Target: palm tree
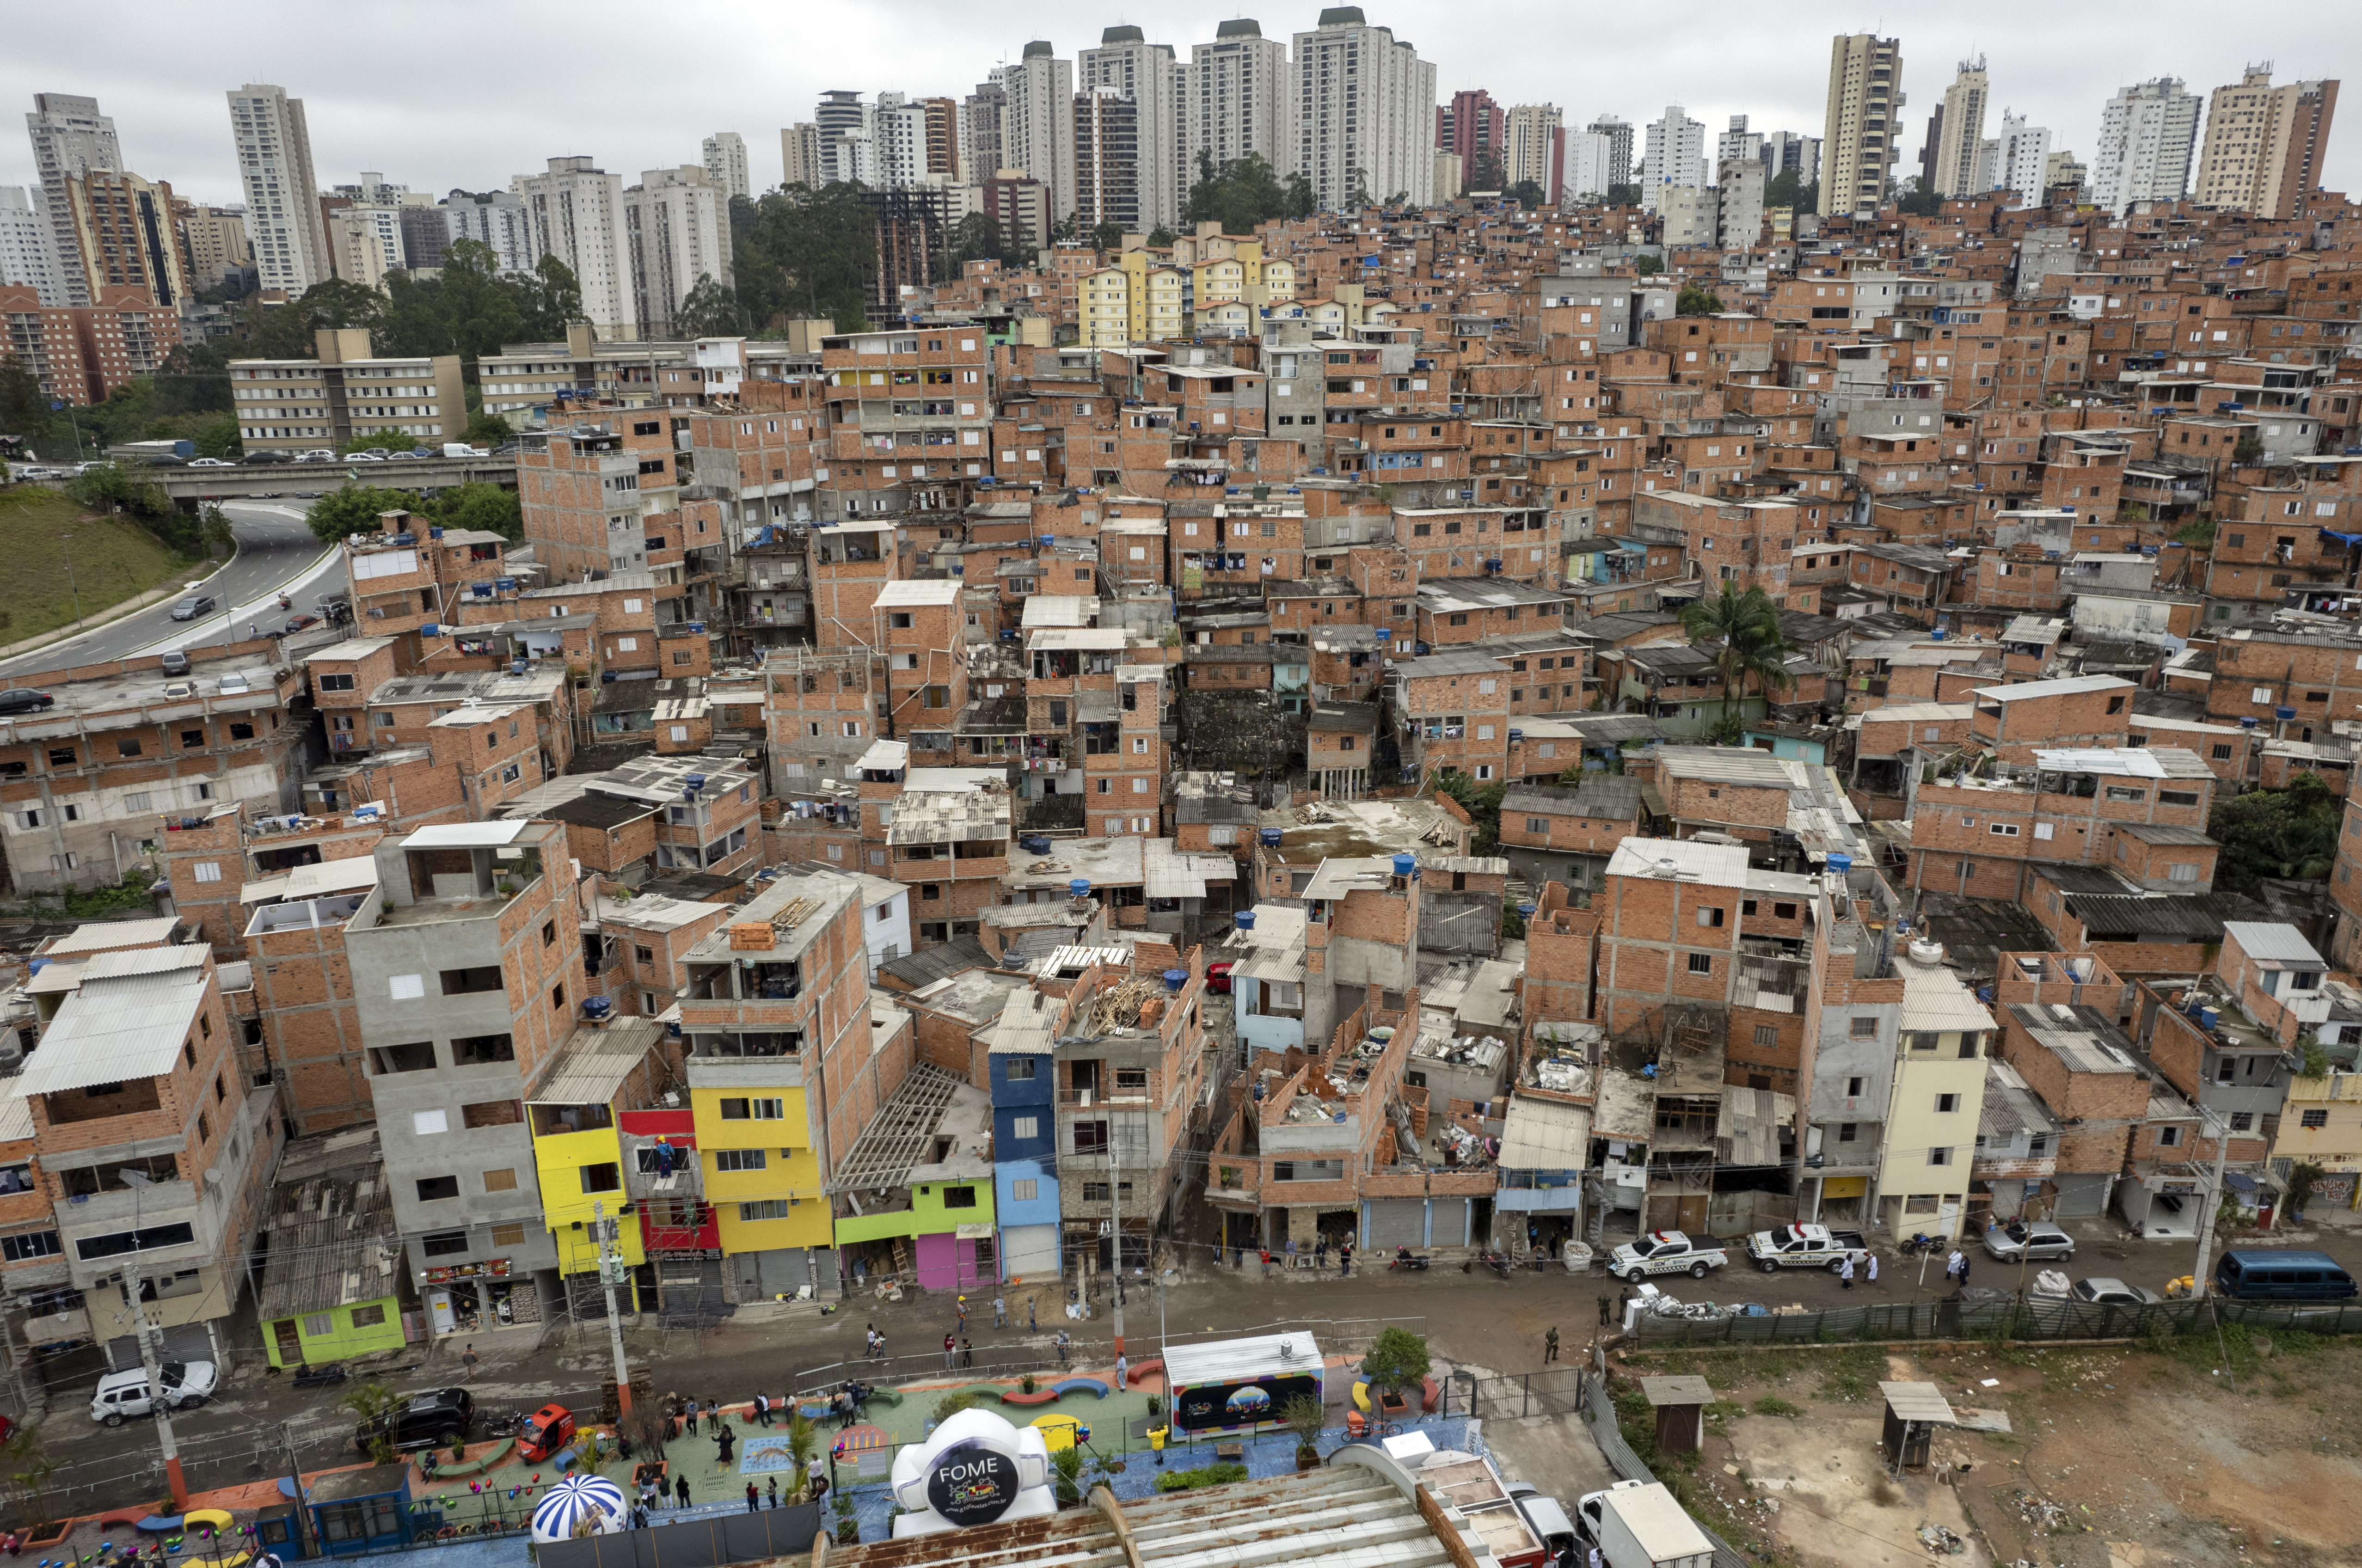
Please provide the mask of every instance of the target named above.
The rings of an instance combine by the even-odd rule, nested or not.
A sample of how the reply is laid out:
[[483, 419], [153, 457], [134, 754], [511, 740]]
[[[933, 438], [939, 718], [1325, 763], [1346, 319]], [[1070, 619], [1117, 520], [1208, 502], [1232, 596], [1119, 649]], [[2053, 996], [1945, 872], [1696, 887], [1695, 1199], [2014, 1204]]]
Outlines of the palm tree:
[[1764, 689], [1794, 683], [1784, 665], [1788, 648], [1780, 629], [1779, 611], [1759, 586], [1739, 589], [1734, 581], [1725, 580], [1717, 596], [1697, 599], [1683, 608], [1680, 620], [1694, 645], [1713, 645], [1713, 659], [1721, 679], [1725, 723], [1729, 721], [1734, 701], [1750, 675]]

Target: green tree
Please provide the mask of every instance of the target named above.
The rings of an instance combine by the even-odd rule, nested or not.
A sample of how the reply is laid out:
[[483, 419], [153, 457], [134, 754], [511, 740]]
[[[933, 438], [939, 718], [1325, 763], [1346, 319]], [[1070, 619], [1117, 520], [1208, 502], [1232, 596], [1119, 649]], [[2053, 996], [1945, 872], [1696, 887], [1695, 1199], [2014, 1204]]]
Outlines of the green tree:
[[1278, 1412], [1281, 1421], [1297, 1437], [1298, 1456], [1318, 1456], [1318, 1437], [1325, 1426], [1327, 1418], [1325, 1406], [1319, 1397], [1308, 1394], [1296, 1396], [1281, 1406]]
[[1906, 215], [1928, 217], [1941, 215], [1945, 197], [1931, 189], [1922, 188], [1904, 194], [1898, 198], [1896, 204], [1899, 212]]
[[1522, 209], [1537, 209], [1544, 205], [1547, 200], [1547, 193], [1541, 185], [1533, 180], [1528, 179], [1517, 182], [1505, 193]]
[[[736, 246], [734, 271], [736, 293], [754, 322], [764, 326], [790, 316], [830, 319], [839, 332], [866, 328], [866, 292], [875, 277], [877, 220], [856, 184], [834, 182], [818, 189], [796, 185], [766, 194], [756, 204], [752, 226]], [[973, 233], [964, 219], [959, 231]]]
[[491, 483], [467, 482], [445, 491], [425, 507], [436, 522], [445, 526], [496, 533], [513, 541], [523, 538], [521, 505], [517, 492]]
[[64, 424], [63, 419], [54, 417], [49, 406], [50, 400], [42, 393], [38, 376], [13, 355], [0, 357], [0, 433], [39, 440]]
[[2227, 891], [2250, 892], [2264, 879], [2326, 880], [2334, 861], [2339, 818], [2337, 801], [2326, 784], [2314, 773], [2299, 773], [2284, 791], [2255, 791], [2215, 801], [2207, 833], [2222, 845], [2216, 883]]
[[734, 291], [718, 282], [709, 274], [701, 274], [674, 316], [673, 329], [676, 336], [686, 338], [744, 336], [746, 330], [745, 316]]
[[459, 241], [448, 248], [435, 291], [435, 307], [450, 347], [445, 350], [460, 356], [465, 376], [472, 382], [480, 378], [479, 359], [510, 342], [524, 340], [523, 283], [499, 276], [495, 253], [479, 241]]
[[405, 452], [414, 448], [419, 439], [403, 431], [382, 427], [373, 431], [358, 431], [337, 447], [338, 451], [347, 455], [381, 447], [389, 452]]
[[1418, 1386], [1429, 1372], [1431, 1364], [1426, 1340], [1397, 1327], [1389, 1326], [1382, 1330], [1363, 1360], [1363, 1372], [1372, 1386], [1398, 1391]]
[[583, 319], [581, 292], [575, 272], [553, 253], [544, 254], [531, 276], [521, 282], [518, 307], [521, 317], [518, 329], [524, 337], [532, 341], [559, 341], [565, 338], [568, 326]]
[[1718, 594], [1694, 601], [1682, 611], [1681, 621], [1694, 646], [1713, 645], [1712, 656], [1723, 687], [1723, 708], [1727, 721], [1745, 681], [1751, 677], [1767, 690], [1792, 683], [1784, 664], [1788, 649], [1780, 627], [1778, 609], [1759, 586], [1740, 590], [1735, 581], [1725, 580]]
[[373, 1463], [391, 1463], [395, 1457], [391, 1414], [408, 1397], [381, 1381], [369, 1381], [351, 1390], [337, 1401], [337, 1408], [352, 1413], [366, 1429]]
[[1111, 221], [1098, 224], [1091, 232], [1091, 241], [1095, 248], [1103, 252], [1114, 252], [1120, 250], [1126, 231], [1122, 225]]
[[230, 525], [219, 504], [208, 503], [202, 508], [199, 518], [200, 536], [209, 555], [224, 555], [235, 548], [236, 539]]
[[1481, 784], [1457, 768], [1440, 769], [1432, 780], [1432, 787], [1451, 796], [1470, 816], [1475, 827], [1472, 854], [1489, 855], [1497, 843], [1500, 809], [1507, 790], [1507, 781]]
[[379, 514], [392, 510], [425, 513], [426, 504], [414, 492], [377, 488], [350, 481], [313, 502], [306, 520], [311, 530], [323, 543], [337, 544], [351, 534], [375, 535], [379, 530]]
[[235, 459], [244, 455], [239, 427], [236, 415], [226, 414], [217, 418], [205, 420], [193, 436], [194, 455], [217, 458]]
[[1172, 231], [1160, 226], [1150, 233], [1145, 241], [1146, 247], [1153, 249], [1164, 249], [1170, 248], [1175, 241], [1175, 237]]
[[1684, 282], [1677, 296], [1677, 315], [1698, 315], [1720, 314], [1725, 307], [1719, 296], [1695, 283]]
[[1610, 184], [1606, 194], [1606, 204], [1620, 206], [1639, 206], [1642, 200], [1640, 184], [1635, 182]]
[[1637, 258], [1635, 263], [1636, 272], [1641, 276], [1650, 276], [1661, 273], [1663, 270], [1663, 262], [1660, 257], [1643, 254]]
[[1798, 212], [1817, 211], [1818, 188], [1816, 179], [1808, 182], [1798, 171], [1784, 171], [1767, 182], [1764, 204], [1767, 208], [1787, 207]]
[[514, 428], [504, 416], [485, 413], [480, 410], [470, 414], [465, 438], [468, 442], [488, 447], [513, 439], [515, 434]]
[[1504, 166], [1497, 150], [1487, 148], [1477, 149], [1470, 160], [1462, 182], [1463, 190], [1469, 192], [1500, 192], [1506, 183]]
[[1284, 182], [1262, 156], [1253, 153], [1216, 167], [1210, 154], [1200, 150], [1198, 171], [1182, 215], [1186, 226], [1216, 220], [1227, 235], [1252, 235], [1260, 224], [1276, 218], [1310, 215], [1311, 193], [1308, 181], [1294, 175]]

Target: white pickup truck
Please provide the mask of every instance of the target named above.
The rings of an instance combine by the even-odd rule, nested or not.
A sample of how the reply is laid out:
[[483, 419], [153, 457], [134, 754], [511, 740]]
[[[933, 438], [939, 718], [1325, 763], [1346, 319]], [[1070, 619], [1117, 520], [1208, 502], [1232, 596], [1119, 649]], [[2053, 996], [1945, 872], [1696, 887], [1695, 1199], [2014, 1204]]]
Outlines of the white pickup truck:
[[1870, 1254], [1862, 1235], [1852, 1231], [1834, 1231], [1817, 1224], [1791, 1225], [1753, 1233], [1747, 1242], [1748, 1255], [1760, 1270], [1768, 1273], [1785, 1267], [1823, 1267], [1837, 1273], [1849, 1258], [1859, 1268]]
[[1608, 1273], [1626, 1281], [1637, 1281], [1654, 1274], [1685, 1273], [1701, 1279], [1712, 1269], [1725, 1266], [1728, 1259], [1723, 1247], [1710, 1241], [1694, 1241], [1677, 1230], [1645, 1232], [1633, 1242], [1617, 1246], [1609, 1257]]

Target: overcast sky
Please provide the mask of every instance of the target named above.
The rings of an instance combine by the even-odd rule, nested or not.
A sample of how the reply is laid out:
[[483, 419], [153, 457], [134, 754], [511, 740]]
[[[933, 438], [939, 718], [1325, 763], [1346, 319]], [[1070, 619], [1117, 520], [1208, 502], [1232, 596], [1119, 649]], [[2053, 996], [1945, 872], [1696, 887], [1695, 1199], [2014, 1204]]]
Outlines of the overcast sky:
[[[699, 160], [702, 137], [719, 129], [743, 135], [758, 189], [780, 180], [779, 127], [811, 116], [815, 94], [830, 87], [961, 96], [1032, 37], [1048, 37], [1063, 59], [1096, 43], [1104, 26], [1137, 21], [1184, 58], [1226, 17], [1253, 14], [1274, 39], [1312, 26], [1319, 5], [1158, 7], [1179, 31], [1163, 33], [1144, 6], [1043, 0], [1020, 7], [956, 0], [772, 5], [602, 0], [411, 0], [392, 9], [248, 0], [227, 12], [125, 0], [99, 10], [21, 0], [9, 7], [0, 61], [0, 102], [17, 116], [43, 90], [93, 95], [115, 120], [128, 167], [200, 202], [239, 200], [224, 94], [245, 82], [274, 83], [305, 102], [316, 178], [326, 189], [370, 169], [414, 190], [496, 189], [554, 155], [587, 154], [632, 181], [642, 170]], [[2343, 76], [2362, 45], [2362, 22], [2345, 0], [2295, 0], [2259, 11], [2214, 4], [1993, 4], [1887, 15], [1806, 3], [1705, 8], [1381, 0], [1363, 9], [1436, 63], [1439, 96], [1482, 85], [1504, 104], [1554, 102], [1573, 126], [1609, 111], [1640, 126], [1677, 101], [1716, 133], [1734, 113], [1749, 115], [1752, 129], [1820, 132], [1830, 35], [1845, 30], [1900, 31], [1907, 97], [1899, 173], [1913, 173], [1927, 116], [1964, 55], [1985, 54], [1993, 96], [1988, 136], [2006, 106], [2053, 130], [2052, 146], [2091, 158], [2102, 104], [2118, 85], [2169, 73], [2202, 94], [2237, 78], [2245, 62], [2278, 55], [2282, 76]], [[2362, 189], [2362, 126], [2338, 126], [2323, 176], [2330, 189]], [[12, 124], [0, 139], [0, 186], [31, 182], [30, 146]]]

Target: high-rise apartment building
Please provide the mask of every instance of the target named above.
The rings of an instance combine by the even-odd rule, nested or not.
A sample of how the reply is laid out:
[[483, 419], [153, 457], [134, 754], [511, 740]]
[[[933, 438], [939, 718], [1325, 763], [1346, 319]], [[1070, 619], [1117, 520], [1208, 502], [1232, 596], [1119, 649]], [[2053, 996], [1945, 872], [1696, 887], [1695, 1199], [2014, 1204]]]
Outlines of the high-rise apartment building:
[[2081, 195], [2088, 183], [2089, 169], [2072, 151], [2056, 151], [2048, 154], [2045, 160], [2043, 184], [2046, 195], [2050, 189], [2062, 185], [2068, 186]]
[[1219, 23], [1214, 43], [1194, 45], [1184, 90], [1184, 120], [1187, 133], [1185, 189], [1197, 179], [1201, 160], [1219, 169], [1252, 152], [1283, 172], [1291, 165], [1295, 146], [1287, 116], [1291, 85], [1286, 44], [1262, 36], [1257, 21], [1242, 18]]
[[816, 189], [824, 182], [820, 168], [818, 130], [814, 124], [807, 122], [784, 127], [781, 132], [783, 186], [803, 185]]
[[1317, 206], [1333, 210], [1352, 206], [1363, 196], [1382, 203], [1400, 193], [1415, 207], [1431, 201], [1434, 173], [1435, 68], [1387, 28], [1368, 25], [1361, 6], [1324, 7], [1314, 30], [1294, 34], [1296, 153], [1292, 169], [1308, 176]]
[[1187, 183], [1184, 88], [1185, 72], [1170, 45], [1148, 43], [1136, 25], [1106, 28], [1100, 47], [1081, 51], [1076, 60], [1076, 92], [1113, 91], [1136, 105], [1134, 185], [1137, 193], [1137, 226], [1142, 229], [1178, 227], [1182, 198]]
[[1887, 200], [1899, 148], [1895, 133], [1905, 100], [1902, 88], [1903, 65], [1899, 39], [1860, 34], [1837, 36], [1832, 44], [1820, 170], [1818, 211], [1823, 215], [1873, 211]]
[[922, 172], [930, 183], [960, 184], [961, 155], [959, 130], [960, 105], [946, 95], [919, 100], [924, 125], [924, 163]]
[[1764, 136], [1749, 130], [1749, 116], [1734, 115], [1728, 117], [1727, 128], [1716, 138], [1714, 152], [1714, 165], [1717, 171], [1727, 161], [1743, 159], [1761, 162]]
[[2042, 200], [2046, 164], [2049, 153], [2050, 131], [2046, 127], [2029, 126], [2025, 117], [2004, 110], [1997, 145], [1992, 182], [1988, 188], [2016, 192], [2020, 205], [2039, 205]]
[[738, 133], [723, 131], [708, 136], [702, 142], [702, 164], [723, 193], [724, 202], [736, 197], [752, 197], [750, 170], [744, 138]]
[[1605, 134], [1592, 129], [1570, 134], [1566, 137], [1560, 198], [1573, 203], [1603, 201], [1612, 182], [1613, 139]]
[[1941, 105], [1934, 115], [1935, 158], [1933, 170], [1923, 174], [1935, 193], [1948, 197], [1981, 193], [1981, 186], [1973, 186], [1983, 138], [1983, 126], [1988, 110], [1989, 84], [1983, 56], [1959, 61], [1954, 83], [1947, 88]]
[[1507, 184], [1505, 161], [1506, 112], [1485, 88], [1473, 88], [1457, 91], [1448, 104], [1436, 108], [1436, 149], [1460, 156], [1465, 182], [1470, 189], [1495, 189]]
[[190, 303], [193, 289], [185, 240], [174, 221], [174, 200], [169, 183], [148, 181], [138, 175], [101, 168], [63, 179], [61, 192], [72, 223], [85, 295], [95, 300], [103, 289], [129, 287], [146, 290], [157, 305], [171, 311]]
[[323, 225], [335, 277], [364, 288], [381, 289], [388, 271], [399, 269], [399, 254], [394, 267], [388, 266], [384, 235], [380, 226], [381, 216], [394, 226], [398, 248], [398, 215], [395, 210], [346, 203], [323, 213]]
[[1544, 189], [1548, 200], [1552, 193], [1554, 164], [1563, 121], [1562, 112], [1553, 105], [1518, 105], [1507, 110], [1504, 118], [1503, 156], [1505, 182], [1510, 188], [1528, 181]]
[[292, 298], [334, 274], [319, 203], [303, 103], [275, 85], [249, 83], [226, 94], [245, 192], [248, 231], [261, 288], [285, 290]]
[[881, 93], [869, 116], [866, 145], [848, 140], [853, 156], [849, 166], [841, 153], [840, 165], [850, 169], [850, 173], [839, 177], [857, 177], [865, 186], [881, 190], [907, 190], [922, 182], [926, 169], [928, 113], [922, 102], [912, 102], [903, 93]]
[[2212, 94], [2193, 199], [2207, 206], [2280, 220], [2293, 215], [2297, 204], [2317, 185], [2332, 125], [2339, 83], [2333, 79], [2271, 85], [2272, 63], [2247, 66], [2239, 83], [2219, 87]]
[[1605, 114], [1596, 117], [1586, 128], [1588, 132], [1605, 137], [1607, 141], [1606, 173], [1608, 185], [1632, 184], [1637, 165], [1634, 155], [1635, 129], [1631, 124], [1612, 114]]
[[2163, 77], [2121, 88], [2104, 105], [2099, 141], [2092, 167], [2091, 193], [2093, 202], [2121, 215], [2138, 201], [2178, 201], [2185, 194], [2200, 124], [2201, 99], [2186, 91], [2181, 79]]
[[1759, 243], [1765, 206], [1764, 196], [1767, 176], [1760, 155], [1718, 160], [1716, 182], [1716, 241], [1725, 249], [1747, 249]]
[[404, 267], [414, 273], [441, 268], [451, 238], [444, 209], [414, 199], [406, 201], [396, 209], [399, 233]]
[[445, 220], [449, 243], [469, 241], [490, 248], [497, 271], [513, 274], [532, 271], [539, 254], [535, 248], [529, 207], [521, 196], [510, 192], [489, 193], [480, 196], [455, 191], [450, 200], [439, 209]]
[[1004, 157], [1007, 97], [1004, 83], [1006, 67], [993, 67], [985, 80], [960, 105], [959, 123], [960, 184], [981, 185], [1007, 164]]
[[1701, 188], [1708, 184], [1705, 151], [1705, 128], [1703, 122], [1689, 118], [1682, 105], [1669, 105], [1661, 117], [1647, 125], [1640, 174], [1643, 209], [1653, 213], [1659, 210], [1657, 193], [1666, 186]]
[[0, 186], [0, 285], [20, 285], [34, 288], [41, 305], [64, 309], [68, 292], [58, 264], [53, 236], [45, 204], [38, 207], [24, 187]]
[[122, 170], [124, 163], [114, 121], [100, 113], [95, 98], [64, 94], [38, 94], [27, 122], [39, 188], [48, 200], [36, 200], [34, 211], [48, 219], [56, 286], [65, 292], [59, 304], [83, 305], [92, 303], [85, 268], [72, 249], [74, 240], [72, 214], [62, 197], [63, 181], [95, 169]]
[[1784, 173], [1793, 173], [1807, 183], [1816, 182], [1819, 176], [1821, 138], [1786, 131], [1766, 133], [1763, 155], [1768, 175], [1775, 179]]
[[1038, 39], [1025, 44], [1020, 62], [1004, 68], [1003, 167], [1023, 171], [1044, 185], [1054, 225], [1074, 211], [1076, 182], [1074, 164], [1074, 62], [1055, 58], [1053, 44]]
[[1099, 87], [1078, 93], [1074, 102], [1076, 191], [1076, 218], [1086, 236], [1098, 225], [1112, 224], [1131, 234], [1146, 228], [1139, 183], [1144, 161], [1139, 152], [1140, 105], [1111, 88]]
[[863, 103], [860, 92], [846, 90], [825, 90], [814, 110], [820, 182], [824, 183], [851, 182], [861, 177], [862, 149], [870, 134], [873, 106]]
[[621, 177], [600, 170], [589, 156], [550, 158], [545, 173], [513, 177], [510, 191], [524, 199], [534, 265], [545, 255], [554, 255], [574, 272], [579, 290], [583, 313], [600, 337], [628, 339], [634, 336], [636, 315], [631, 300]]
[[686, 164], [674, 169], [645, 171], [640, 183], [623, 191], [623, 208], [633, 316], [640, 339], [653, 342], [679, 337], [673, 318], [700, 281], [709, 278], [726, 288], [734, 283], [727, 193], [704, 167]]

